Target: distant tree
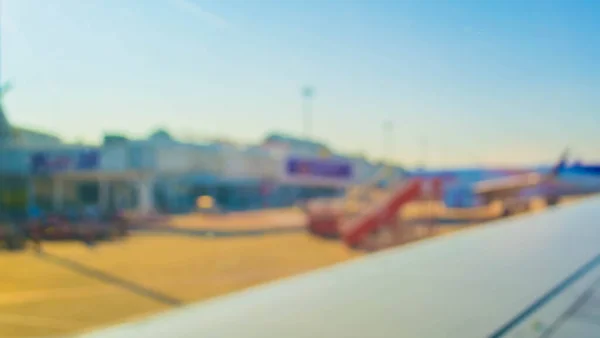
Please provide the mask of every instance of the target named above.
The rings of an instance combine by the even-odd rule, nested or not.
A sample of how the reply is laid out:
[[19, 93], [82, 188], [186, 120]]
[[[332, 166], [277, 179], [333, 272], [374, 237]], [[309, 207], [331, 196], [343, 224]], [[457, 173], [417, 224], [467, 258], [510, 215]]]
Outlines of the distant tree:
[[156, 130], [150, 135], [149, 140], [166, 141], [173, 141], [173, 139], [172, 137], [165, 129], [161, 128]]

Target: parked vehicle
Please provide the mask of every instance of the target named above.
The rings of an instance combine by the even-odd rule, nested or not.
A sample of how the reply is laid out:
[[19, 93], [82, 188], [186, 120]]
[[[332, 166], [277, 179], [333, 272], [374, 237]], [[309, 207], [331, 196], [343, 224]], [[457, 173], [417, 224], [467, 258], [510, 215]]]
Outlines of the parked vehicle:
[[24, 250], [26, 243], [26, 238], [23, 230], [19, 227], [17, 223], [13, 221], [6, 217], [0, 216], [0, 245], [11, 251]]
[[26, 232], [29, 237], [38, 236], [42, 240], [60, 240], [73, 239], [90, 241], [101, 240], [110, 240], [117, 237], [127, 236], [128, 228], [126, 219], [119, 214], [111, 214], [95, 217], [90, 217], [86, 215], [78, 213], [63, 214], [53, 213], [41, 218], [38, 220], [30, 220], [27, 225]]

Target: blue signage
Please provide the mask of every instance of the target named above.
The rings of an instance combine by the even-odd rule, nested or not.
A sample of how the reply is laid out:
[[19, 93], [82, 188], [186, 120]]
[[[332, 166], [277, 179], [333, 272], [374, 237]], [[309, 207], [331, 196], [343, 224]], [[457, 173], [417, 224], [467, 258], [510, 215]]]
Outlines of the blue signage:
[[36, 153], [31, 156], [30, 164], [31, 166], [31, 172], [36, 173], [41, 172], [39, 171], [44, 171], [44, 169], [47, 165], [47, 158], [44, 153]]
[[90, 150], [88, 151], [84, 151], [78, 154], [77, 163], [76, 169], [81, 170], [89, 170], [96, 169], [99, 165], [100, 159], [100, 155], [98, 151], [94, 150]]
[[83, 151], [63, 153], [41, 152], [34, 153], [31, 157], [31, 172], [35, 174], [46, 174], [56, 172], [62, 172], [72, 170], [96, 170], [100, 163], [100, 153], [95, 150], [85, 150]]
[[298, 176], [318, 178], [341, 179], [351, 179], [353, 174], [352, 169], [352, 164], [346, 161], [327, 159], [310, 159], [290, 158], [287, 163], [286, 169], [286, 173], [291, 176]]
[[49, 153], [39, 152], [32, 155], [31, 160], [31, 171], [36, 174], [41, 174], [54, 172], [65, 171], [70, 167], [71, 163], [71, 158], [66, 155], [55, 155], [51, 156]]

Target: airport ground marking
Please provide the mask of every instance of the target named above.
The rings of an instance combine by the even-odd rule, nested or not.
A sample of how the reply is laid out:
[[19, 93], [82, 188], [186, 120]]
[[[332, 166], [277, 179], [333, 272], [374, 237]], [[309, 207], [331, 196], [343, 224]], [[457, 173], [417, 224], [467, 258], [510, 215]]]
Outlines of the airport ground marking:
[[85, 276], [110, 284], [117, 286], [136, 294], [170, 306], [181, 306], [183, 301], [158, 291], [156, 291], [138, 284], [91, 267], [89, 267], [69, 259], [48, 253], [44, 253], [37, 256], [41, 259], [56, 264]]

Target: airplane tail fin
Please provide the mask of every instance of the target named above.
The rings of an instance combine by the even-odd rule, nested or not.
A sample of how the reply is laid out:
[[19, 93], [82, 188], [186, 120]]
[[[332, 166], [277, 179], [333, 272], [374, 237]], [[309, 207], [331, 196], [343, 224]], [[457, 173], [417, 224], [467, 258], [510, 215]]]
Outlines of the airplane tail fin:
[[569, 153], [568, 149], [566, 149], [561, 155], [558, 162], [555, 164], [548, 175], [551, 179], [552, 178], [558, 175], [566, 166], [567, 161]]

